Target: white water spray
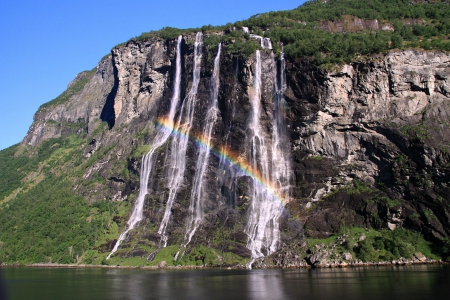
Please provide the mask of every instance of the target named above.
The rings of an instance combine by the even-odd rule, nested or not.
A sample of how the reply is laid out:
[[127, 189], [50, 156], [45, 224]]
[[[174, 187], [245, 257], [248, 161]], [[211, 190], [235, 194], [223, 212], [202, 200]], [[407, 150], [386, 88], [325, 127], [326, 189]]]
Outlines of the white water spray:
[[275, 91], [273, 101], [273, 121], [272, 144], [272, 183], [275, 187], [283, 199], [288, 199], [289, 195], [291, 174], [290, 157], [290, 151], [288, 135], [286, 131], [286, 122], [285, 118], [286, 114], [286, 102], [284, 97], [285, 81], [285, 66], [284, 53], [282, 53], [280, 60], [280, 70], [279, 77], [276, 67], [274, 73]]
[[259, 39], [260, 41], [261, 47], [264, 49], [272, 49], [272, 44], [270, 38], [265, 38], [259, 35], [254, 34], [250, 34], [250, 37], [255, 39]]
[[197, 92], [200, 79], [200, 71], [202, 54], [203, 36], [201, 32], [197, 32], [194, 48], [194, 60], [192, 85], [189, 93], [183, 103], [181, 109], [181, 113], [175, 129], [179, 134], [173, 136], [172, 142], [168, 184], [169, 188], [169, 194], [163, 218], [158, 231], [161, 236], [162, 247], [166, 247], [168, 237], [166, 233], [167, 226], [170, 219], [172, 207], [177, 193], [182, 181], [186, 164], [186, 152], [188, 144], [188, 139], [185, 137], [189, 136], [192, 125], [194, 110], [197, 98]]
[[[113, 249], [106, 259], [109, 259], [113, 253], [115, 253], [123, 240], [127, 237], [129, 231], [135, 228], [135, 227], [143, 218], [143, 212], [145, 197], [148, 193], [148, 182], [150, 173], [153, 167], [154, 151], [164, 144], [170, 136], [170, 132], [166, 130], [159, 130], [156, 135], [149, 151], [146, 155], [143, 156], [141, 164], [140, 177], [140, 187], [138, 196], [131, 216], [127, 223], [128, 225], [127, 229], [120, 235]], [[168, 120], [173, 125], [174, 116], [180, 99], [181, 65], [181, 46], [182, 36], [178, 36], [177, 45], [176, 68], [174, 82], [174, 91], [171, 99]]]
[[252, 196], [248, 222], [245, 231], [248, 236], [247, 248], [251, 250], [252, 260], [247, 264], [247, 268], [251, 268], [252, 264], [257, 258], [272, 254], [278, 250], [280, 241], [279, 221], [280, 217], [283, 212], [283, 207], [278, 198], [285, 199], [289, 193], [290, 170], [289, 157], [286, 153], [288, 143], [286, 131], [286, 123], [284, 118], [285, 112], [285, 105], [283, 92], [284, 84], [284, 57], [282, 57], [281, 66], [280, 80], [278, 80], [277, 71], [274, 72], [275, 89], [275, 93], [273, 101], [273, 128], [271, 148], [271, 162], [269, 162], [268, 155], [268, 150], [265, 144], [264, 134], [262, 130], [259, 118], [261, 113], [261, 61], [260, 52], [256, 50], [256, 55], [253, 90], [250, 99], [252, 107], [252, 121], [249, 126], [251, 133], [250, 140], [251, 162], [253, 168], [257, 169], [264, 181], [273, 183], [277, 196], [270, 192], [267, 187], [260, 185], [253, 185]]
[[261, 46], [265, 49], [272, 49], [272, 44], [270, 38], [264, 38], [262, 39], [261, 40]]
[[[251, 250], [252, 260], [246, 267], [250, 268], [255, 259], [272, 253], [277, 250], [277, 244], [279, 239], [278, 220], [281, 211], [280, 204], [270, 192], [267, 188], [262, 185], [253, 184], [251, 198], [251, 204], [249, 212], [248, 222], [245, 231], [248, 236], [247, 248]], [[259, 172], [264, 182], [270, 182], [270, 175], [268, 151], [265, 141], [265, 136], [260, 124], [261, 104], [261, 59], [259, 50], [256, 50], [256, 56], [253, 89], [250, 95], [250, 99], [252, 111], [251, 122], [249, 125], [250, 133], [250, 161], [253, 168]]]
[[214, 61], [214, 68], [211, 80], [211, 90], [210, 101], [202, 133], [202, 137], [204, 144], [199, 145], [199, 152], [196, 165], [196, 172], [194, 178], [190, 197], [189, 218], [186, 228], [186, 233], [184, 238], [184, 242], [174, 259], [177, 260], [179, 254], [182, 248], [186, 248], [198, 228], [203, 217], [202, 201], [203, 195], [203, 181], [204, 175], [210, 155], [212, 130], [217, 119], [218, 109], [218, 96], [220, 79], [219, 72], [221, 48], [220, 42], [218, 46], [218, 51]]

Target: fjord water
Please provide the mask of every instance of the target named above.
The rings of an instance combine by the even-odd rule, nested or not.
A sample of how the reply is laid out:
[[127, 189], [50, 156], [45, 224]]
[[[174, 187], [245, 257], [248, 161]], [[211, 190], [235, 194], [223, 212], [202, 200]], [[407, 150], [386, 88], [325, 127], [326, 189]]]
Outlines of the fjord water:
[[194, 270], [150, 270], [128, 269], [109, 269], [29, 268], [1, 268], [10, 300], [31, 299], [122, 299], [252, 299], [384, 299], [446, 299], [450, 290], [450, 266], [436, 265], [422, 266], [405, 266], [337, 269], [300, 269], [236, 270], [216, 269]]

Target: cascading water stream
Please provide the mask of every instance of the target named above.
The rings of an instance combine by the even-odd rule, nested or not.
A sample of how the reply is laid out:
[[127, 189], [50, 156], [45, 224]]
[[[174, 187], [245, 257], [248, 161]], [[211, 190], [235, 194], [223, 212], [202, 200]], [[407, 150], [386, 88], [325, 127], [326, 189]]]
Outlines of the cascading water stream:
[[282, 53], [280, 60], [280, 69], [279, 76], [276, 68], [274, 73], [275, 91], [273, 101], [273, 121], [272, 144], [272, 183], [283, 199], [289, 198], [290, 180], [291, 176], [290, 171], [291, 170], [290, 163], [290, 152], [288, 136], [286, 130], [287, 127], [285, 118], [286, 114], [286, 102], [284, 97], [285, 79], [285, 66], [284, 53]]
[[[286, 132], [284, 88], [285, 69], [284, 54], [280, 60], [280, 72], [274, 71], [273, 124], [272, 137], [264, 131], [260, 121], [261, 112], [262, 66], [260, 50], [255, 52], [253, 86], [249, 92], [251, 108], [251, 114], [247, 137], [249, 148], [249, 164], [256, 172], [252, 187], [248, 219], [245, 231], [248, 236], [247, 248], [251, 251], [252, 261], [246, 266], [250, 268], [256, 259], [270, 254], [278, 250], [280, 241], [279, 222], [283, 209], [280, 199], [285, 199], [289, 197], [290, 182], [289, 143]], [[142, 159], [139, 193], [131, 216], [127, 223], [128, 227], [120, 236], [107, 260], [113, 255], [131, 230], [135, 228], [143, 218], [143, 212], [145, 197], [148, 192], [148, 180], [153, 167], [155, 151], [165, 143], [172, 134], [171, 153], [169, 160], [168, 183], [169, 193], [164, 214], [158, 232], [161, 236], [159, 248], [149, 256], [149, 261], [162, 248], [167, 246], [168, 237], [166, 232], [175, 198], [182, 183], [186, 165], [186, 154], [194, 113], [200, 76], [203, 37], [200, 31], [196, 36], [194, 47], [193, 79], [190, 91], [182, 103], [178, 121], [173, 122], [180, 100], [181, 64], [181, 46], [182, 36], [178, 38], [175, 75], [169, 113], [166, 121], [172, 130], [163, 129], [158, 131], [148, 152]], [[190, 197], [189, 215], [183, 243], [175, 257], [175, 261], [179, 254], [191, 241], [203, 217], [202, 201], [204, 194], [204, 178], [210, 156], [212, 130], [217, 119], [218, 110], [219, 71], [221, 48], [219, 44], [211, 80], [211, 95], [202, 132], [200, 137], [204, 145], [200, 145]], [[235, 168], [226, 168], [227, 162], [221, 157], [218, 168], [224, 172], [221, 176], [222, 186], [226, 183], [230, 190], [234, 190], [231, 186], [237, 176]], [[262, 48], [271, 49], [270, 38], [261, 38]], [[270, 182], [270, 186], [263, 185]]]
[[259, 35], [254, 34], [250, 34], [250, 37], [255, 39], [259, 39], [260, 41], [261, 47], [264, 49], [272, 49], [272, 44], [270, 38], [265, 38]]
[[[252, 260], [246, 267], [250, 268], [255, 259], [272, 253], [277, 250], [279, 238], [279, 231], [278, 220], [282, 210], [281, 204], [277, 200], [274, 195], [266, 186], [254, 184], [251, 196], [251, 204], [249, 212], [248, 222], [245, 231], [248, 236], [247, 248], [251, 250]], [[264, 182], [270, 182], [270, 173], [268, 151], [265, 141], [265, 135], [261, 128], [260, 120], [261, 108], [261, 58], [259, 50], [256, 50], [255, 58], [256, 56], [253, 89], [250, 94], [250, 99], [252, 111], [251, 121], [249, 125], [250, 133], [250, 161], [253, 168], [258, 171], [261, 178]]]
[[175, 256], [175, 260], [177, 260], [180, 250], [189, 244], [199, 225], [203, 217], [202, 203], [203, 191], [203, 181], [204, 175], [210, 155], [212, 130], [217, 119], [218, 109], [218, 96], [220, 79], [219, 72], [221, 48], [220, 42], [218, 46], [218, 51], [214, 61], [214, 68], [211, 80], [211, 93], [209, 106], [207, 112], [202, 134], [202, 138], [204, 143], [200, 145], [196, 166], [196, 172], [194, 177], [192, 190], [191, 190], [189, 211], [190, 215], [186, 228], [186, 233], [184, 238], [184, 242], [178, 252]]
[[[146, 155], [143, 156], [141, 164], [140, 177], [140, 187], [138, 196], [131, 216], [127, 223], [128, 225], [127, 229], [120, 235], [113, 249], [106, 259], [109, 259], [113, 253], [115, 253], [123, 240], [127, 237], [129, 231], [135, 228], [135, 227], [143, 218], [143, 212], [145, 197], [148, 193], [148, 182], [150, 173], [153, 167], [153, 162], [155, 150], [162, 146], [169, 138], [170, 134], [167, 130], [159, 130], [156, 135], [149, 151]], [[181, 46], [182, 36], [180, 35], [177, 40], [176, 69], [174, 81], [174, 91], [170, 103], [170, 108], [168, 118], [169, 123], [173, 124], [174, 117], [180, 98], [181, 67]]]
[[[260, 172], [262, 180], [269, 182], [270, 178], [272, 192], [266, 187], [254, 185], [253, 189], [248, 223], [246, 229], [248, 236], [247, 248], [251, 249], [252, 261], [246, 265], [249, 269], [257, 258], [270, 254], [278, 250], [280, 238], [279, 225], [279, 220], [284, 208], [278, 199], [288, 199], [290, 186], [290, 168], [289, 143], [286, 128], [286, 104], [283, 91], [285, 87], [285, 68], [284, 53], [281, 57], [279, 77], [276, 67], [274, 71], [275, 92], [273, 99], [273, 131], [272, 129], [270, 176], [267, 155], [267, 150], [264, 144], [264, 138], [259, 120], [261, 95], [261, 60], [259, 50], [256, 55], [253, 91], [250, 98], [252, 106], [252, 120], [250, 127], [252, 133], [250, 146], [252, 166]], [[272, 58], [275, 60], [272, 52]]]
[[261, 46], [265, 49], [272, 49], [272, 44], [270, 38], [264, 38], [262, 39], [261, 40]]
[[167, 246], [167, 238], [166, 231], [168, 223], [170, 219], [172, 206], [179, 188], [182, 182], [186, 164], [186, 152], [188, 144], [188, 138], [192, 125], [195, 105], [197, 98], [197, 92], [200, 79], [200, 71], [202, 54], [203, 36], [201, 32], [197, 32], [194, 48], [194, 60], [192, 85], [189, 93], [183, 102], [179, 119], [174, 130], [180, 134], [174, 135], [173, 136], [171, 147], [171, 153], [168, 184], [169, 188], [169, 194], [163, 218], [158, 231], [161, 236], [162, 248]]
[[[220, 191], [221, 195], [224, 197], [227, 204], [235, 208], [236, 202], [236, 190], [235, 185], [237, 177], [237, 173], [236, 168], [230, 167], [230, 164], [226, 160], [225, 156], [220, 156], [217, 171], [217, 186]], [[235, 103], [231, 101], [231, 116], [228, 121], [222, 149], [229, 149], [229, 137], [232, 131], [233, 126], [232, 121], [235, 117], [236, 113]], [[238, 84], [239, 64], [239, 59], [236, 55], [235, 59], [234, 78], [234, 87], [236, 90]]]

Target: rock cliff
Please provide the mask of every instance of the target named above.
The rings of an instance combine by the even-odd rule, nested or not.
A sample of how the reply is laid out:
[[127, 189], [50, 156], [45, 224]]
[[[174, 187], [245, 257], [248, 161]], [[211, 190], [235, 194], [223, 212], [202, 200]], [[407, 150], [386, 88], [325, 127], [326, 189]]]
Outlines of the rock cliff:
[[[419, 231], [438, 244], [450, 237], [449, 192], [450, 106], [450, 55], [443, 52], [411, 50], [389, 52], [341, 66], [332, 71], [318, 68], [305, 58], [283, 63], [268, 49], [260, 50], [260, 59], [232, 55], [224, 43], [220, 61], [220, 75], [217, 118], [212, 130], [211, 144], [216, 154], [209, 159], [202, 185], [202, 220], [192, 239], [192, 245], [202, 245], [247, 258], [253, 257], [248, 247], [248, 230], [246, 226], [254, 205], [255, 177], [239, 168], [252, 157], [254, 151], [248, 138], [255, 135], [249, 125], [254, 109], [252, 105], [258, 66], [261, 72], [260, 111], [259, 119], [262, 139], [267, 141], [266, 149], [273, 149], [275, 93], [280, 81], [284, 81], [283, 90], [285, 103], [286, 151], [290, 167], [289, 190], [283, 198], [284, 210], [278, 220], [280, 238], [276, 246], [278, 250], [294, 248], [303, 237], [327, 237], [346, 226], [396, 229], [402, 227]], [[181, 55], [180, 99], [186, 99], [193, 83], [195, 33], [182, 36], [181, 52], [177, 54], [177, 40], [154, 38], [132, 41], [114, 48], [111, 55], [102, 59], [94, 71], [79, 74], [69, 88], [84, 78], [87, 82], [64, 102], [42, 107], [36, 114], [32, 126], [21, 144], [34, 146], [49, 138], [69, 134], [83, 134], [87, 140], [79, 150], [86, 159], [103, 149], [95, 162], [84, 170], [83, 178], [74, 184], [73, 190], [94, 202], [99, 199], [126, 202], [130, 214], [138, 192], [143, 156], [161, 128], [159, 120], [168, 115], [175, 78], [176, 56]], [[189, 201], [196, 171], [199, 148], [199, 136], [205, 125], [205, 118], [211, 97], [211, 83], [217, 46], [203, 46], [200, 68], [200, 76], [190, 137], [186, 151], [185, 170], [170, 211], [171, 215], [167, 228], [168, 245], [181, 246], [191, 211]], [[144, 206], [144, 221], [123, 243], [117, 254], [124, 257], [150, 255], [141, 244], [157, 250], [162, 240], [157, 230], [167, 208], [167, 195], [170, 188], [170, 161], [175, 154], [172, 142], [166, 142], [156, 150]], [[107, 184], [91, 187], [80, 183], [96, 176], [103, 178]], [[232, 164], [224, 164], [222, 146], [234, 154]], [[127, 225], [128, 215], [114, 219], [122, 232]], [[116, 241], [110, 241], [98, 249], [108, 253]], [[267, 150], [270, 157], [276, 150]], [[108, 129], [100, 121], [108, 122]], [[286, 258], [286, 265], [293, 261]]]
[[[445, 237], [449, 234], [447, 225], [449, 220], [446, 212], [448, 185], [448, 122], [449, 56], [445, 53], [408, 50], [390, 53], [367, 62], [357, 62], [343, 66], [341, 70], [333, 72], [318, 72], [309, 68], [307, 62], [293, 62], [288, 72], [293, 83], [287, 93], [295, 110], [294, 115], [299, 117], [292, 119], [293, 126], [291, 135], [295, 152], [299, 158], [305, 153], [323, 158], [314, 163], [333, 166], [334, 171], [328, 170], [310, 180], [321, 188], [303, 190], [299, 197], [309, 197], [309, 206], [340, 186], [354, 180], [360, 180], [369, 184], [381, 186], [390, 198], [400, 200], [392, 207], [384, 207], [382, 214], [379, 205], [373, 212], [368, 203], [354, 210], [364, 215], [364, 222], [368, 223], [368, 214], [374, 212], [382, 216], [380, 225], [393, 227], [397, 225], [419, 227], [435, 237]], [[324, 209], [316, 211], [306, 222], [306, 228], [321, 233], [333, 231], [332, 222], [325, 221], [331, 210], [338, 221], [341, 209], [330, 203], [339, 195], [334, 194], [318, 205]], [[300, 179], [297, 186], [301, 186], [301, 181], [308, 180], [304, 173], [315, 172], [298, 169]], [[340, 220], [352, 223], [357, 220], [344, 217]], [[344, 205], [352, 199], [342, 199]], [[417, 212], [421, 217], [412, 218]]]
[[[22, 143], [33, 146], [46, 139], [59, 136], [73, 124], [78, 122], [82, 122], [84, 126], [76, 126], [84, 130], [88, 131], [94, 127], [94, 123], [99, 121], [108, 98], [112, 96], [112, 90], [115, 80], [111, 54], [108, 55], [99, 62], [95, 69], [78, 74], [74, 80], [68, 85], [68, 89], [56, 99], [40, 107], [34, 117], [34, 121]], [[70, 101], [57, 101], [59, 97]]]

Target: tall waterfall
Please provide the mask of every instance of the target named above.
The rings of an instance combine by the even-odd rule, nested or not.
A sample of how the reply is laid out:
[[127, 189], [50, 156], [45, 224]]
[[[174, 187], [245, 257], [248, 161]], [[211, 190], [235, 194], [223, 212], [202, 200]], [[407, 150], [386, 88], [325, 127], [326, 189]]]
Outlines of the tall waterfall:
[[181, 108], [181, 112], [174, 131], [181, 133], [173, 136], [171, 147], [171, 156], [170, 160], [168, 184], [169, 188], [169, 194], [163, 218], [159, 228], [158, 232], [162, 237], [161, 241], [163, 242], [162, 247], [166, 247], [167, 243], [167, 238], [166, 231], [168, 223], [170, 219], [172, 206], [179, 188], [182, 182], [186, 164], [186, 152], [188, 144], [188, 138], [192, 125], [195, 105], [197, 98], [197, 92], [200, 79], [200, 72], [202, 53], [203, 36], [201, 32], [197, 32], [194, 48], [194, 60], [192, 85], [188, 95], [184, 100]]
[[[248, 266], [249, 268], [255, 259], [271, 253], [276, 250], [277, 242], [279, 238], [278, 227], [276, 223], [280, 209], [276, 207], [278, 204], [265, 186], [253, 184], [251, 199], [251, 204], [249, 212], [248, 221], [245, 231], [248, 236], [247, 248], [251, 250], [252, 260]], [[259, 174], [263, 182], [270, 182], [270, 175], [268, 151], [266, 144], [265, 134], [261, 128], [260, 120], [261, 110], [261, 62], [260, 51], [257, 49], [256, 54], [253, 88], [250, 95], [250, 100], [252, 112], [251, 115], [251, 121], [249, 125], [250, 133], [249, 139], [250, 141], [250, 164]]]
[[[237, 172], [236, 168], [231, 167], [227, 161], [225, 156], [220, 156], [219, 162], [217, 170], [217, 186], [220, 191], [221, 195], [229, 206], [234, 207], [236, 206], [237, 193], [235, 184], [237, 177]], [[235, 117], [236, 113], [235, 103], [231, 102], [231, 117], [229, 117], [228, 123], [224, 126], [226, 127], [225, 132], [226, 132], [223, 140], [222, 149], [230, 149], [230, 135], [233, 130], [233, 126], [232, 121]], [[240, 57], [236, 56], [234, 65], [235, 65], [233, 74], [234, 78], [233, 88], [236, 89], [238, 84], [239, 66], [239, 58]]]
[[[204, 188], [203, 183], [204, 174], [210, 157], [211, 142], [212, 130], [217, 119], [218, 109], [218, 96], [220, 79], [219, 72], [221, 48], [220, 42], [218, 46], [218, 51], [214, 61], [214, 68], [211, 80], [211, 89], [210, 100], [201, 137], [204, 143], [199, 145], [199, 152], [196, 165], [196, 171], [193, 182], [193, 186], [191, 190], [190, 198], [189, 217], [186, 228], [186, 232], [182, 248], [185, 248], [189, 244], [199, 225], [203, 217], [202, 201]], [[177, 260], [178, 253], [175, 257]]]
[[[280, 248], [280, 217], [283, 212], [282, 200], [289, 198], [291, 174], [289, 141], [286, 130], [286, 103], [283, 92], [285, 88], [285, 67], [284, 54], [279, 61], [279, 68], [274, 68], [273, 75], [274, 83], [272, 132], [268, 132], [261, 123], [262, 107], [262, 92], [263, 88], [261, 52], [257, 49], [253, 66], [253, 86], [249, 89], [250, 113], [246, 139], [248, 164], [253, 180], [250, 192], [250, 205], [248, 209], [248, 220], [244, 230], [248, 237], [247, 247], [251, 252], [251, 262], [246, 266], [250, 269], [255, 259], [272, 254]], [[159, 248], [148, 257], [150, 261], [161, 248], [167, 247], [168, 237], [167, 230], [174, 202], [182, 184], [187, 163], [187, 149], [193, 123], [199, 83], [202, 57], [203, 36], [200, 31], [195, 38], [192, 82], [189, 92], [184, 100], [180, 104], [181, 64], [181, 45], [182, 37], [178, 36], [175, 74], [169, 112], [167, 118], [168, 128], [173, 130], [162, 129], [157, 132], [149, 151], [142, 159], [139, 194], [125, 231], [119, 237], [107, 260], [113, 255], [132, 229], [136, 228], [143, 219], [143, 212], [145, 197], [148, 192], [148, 180], [155, 162], [155, 151], [172, 137], [168, 167], [167, 186], [169, 190], [164, 214], [158, 232], [161, 237]], [[205, 197], [207, 169], [212, 149], [216, 148], [212, 143], [213, 130], [219, 114], [218, 99], [220, 78], [219, 74], [222, 45], [219, 43], [210, 84], [210, 95], [201, 132], [193, 135], [200, 141], [196, 161], [196, 170], [190, 192], [189, 214], [187, 219], [184, 238], [175, 260], [191, 241], [204, 217], [203, 201]], [[224, 156], [220, 156], [218, 178], [221, 185], [222, 193], [228, 201], [235, 201], [234, 196], [236, 178], [243, 175], [227, 162]], [[265, 49], [272, 49], [270, 39], [261, 37], [261, 42]], [[229, 140], [227, 132], [225, 143]], [[178, 119], [174, 119], [178, 110]], [[272, 52], [272, 59], [276, 61]]]
[[[106, 259], [110, 258], [112, 254], [116, 252], [122, 241], [126, 238], [129, 231], [135, 228], [135, 227], [143, 218], [143, 210], [145, 197], [148, 193], [148, 182], [150, 173], [152, 169], [155, 150], [164, 144], [168, 139], [171, 133], [166, 130], [159, 130], [156, 135], [149, 151], [142, 159], [140, 174], [140, 187], [138, 196], [131, 216], [127, 223], [128, 225], [127, 229], [120, 235], [113, 249]], [[181, 67], [181, 46], [182, 36], [180, 35], [177, 41], [176, 68], [173, 89], [173, 94], [170, 103], [170, 108], [168, 118], [168, 123], [173, 124], [175, 114], [180, 98]]]
[[273, 131], [271, 139], [271, 161], [269, 157], [269, 152], [266, 145], [265, 136], [260, 124], [261, 106], [261, 56], [258, 49], [255, 55], [255, 63], [253, 89], [250, 94], [250, 99], [252, 111], [252, 119], [249, 125], [250, 133], [250, 159], [252, 167], [257, 171], [263, 182], [271, 183], [270, 187], [254, 184], [251, 196], [251, 204], [249, 212], [248, 221], [245, 231], [248, 236], [247, 248], [251, 250], [252, 260], [247, 266], [249, 269], [256, 258], [269, 255], [278, 250], [280, 238], [279, 225], [279, 220], [284, 208], [279, 200], [288, 196], [290, 175], [289, 157], [284, 157], [287, 153], [283, 152], [288, 144], [286, 132], [286, 126], [284, 116], [284, 97], [283, 93], [284, 79], [284, 60], [282, 58], [280, 80], [278, 80], [277, 71], [274, 72], [275, 92], [273, 103]]
[[285, 81], [285, 66], [284, 53], [282, 52], [280, 60], [280, 72], [278, 73], [276, 67], [274, 73], [275, 91], [273, 101], [273, 121], [272, 144], [272, 179], [271, 181], [281, 198], [285, 199], [289, 198], [289, 193], [291, 176], [290, 155], [290, 151], [288, 135], [286, 131], [286, 122], [285, 118], [286, 114], [286, 102], [284, 97]]

